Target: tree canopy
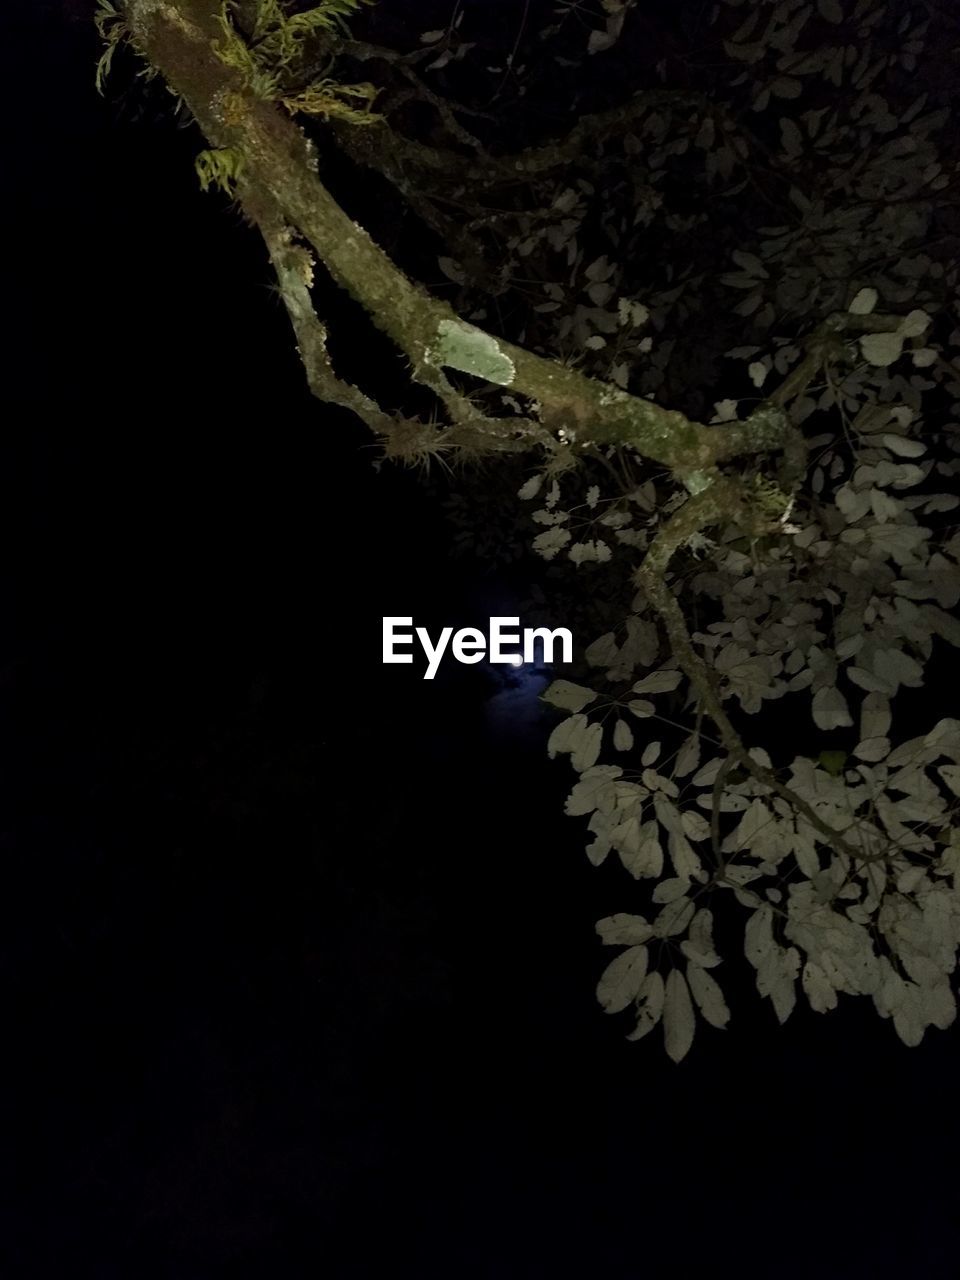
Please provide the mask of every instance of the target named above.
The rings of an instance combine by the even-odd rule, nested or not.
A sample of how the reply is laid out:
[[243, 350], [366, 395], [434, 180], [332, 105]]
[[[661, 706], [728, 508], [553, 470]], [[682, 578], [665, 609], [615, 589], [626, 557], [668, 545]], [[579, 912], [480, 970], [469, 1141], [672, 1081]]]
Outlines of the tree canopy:
[[[599, 921], [601, 942], [619, 949], [596, 989], [607, 1012], [634, 1011], [633, 1039], [659, 1027], [674, 1061], [688, 1053], [698, 1020], [723, 1028], [729, 1019], [713, 934], [715, 913], [739, 908], [757, 989], [784, 1022], [800, 994], [818, 1012], [836, 1008], [839, 994], [867, 996], [907, 1045], [956, 1018], [952, 979], [960, 940], [960, 719], [916, 724], [909, 705], [942, 645], [960, 646], [960, 537], [955, 520], [960, 449], [960, 320], [957, 315], [958, 135], [948, 107], [956, 81], [960, 26], [947, 5], [869, 0], [790, 0], [653, 9], [630, 0], [517, 4], [500, 24], [476, 5], [263, 0], [101, 0], [102, 81], [125, 44], [160, 78], [203, 133], [198, 182], [227, 191], [264, 237], [312, 392], [362, 419], [388, 459], [415, 464], [521, 463], [532, 550], [582, 576], [603, 572], [628, 585], [621, 616], [587, 647], [579, 681], [555, 680], [544, 697], [563, 713], [547, 745], [579, 774], [565, 809], [588, 824], [593, 864], [615, 854], [638, 885], [642, 908]], [[363, 384], [364, 350], [340, 350], [323, 317], [338, 289], [358, 304], [408, 382], [392, 403]], [[813, 729], [819, 746], [794, 755], [767, 714], [778, 702]]]

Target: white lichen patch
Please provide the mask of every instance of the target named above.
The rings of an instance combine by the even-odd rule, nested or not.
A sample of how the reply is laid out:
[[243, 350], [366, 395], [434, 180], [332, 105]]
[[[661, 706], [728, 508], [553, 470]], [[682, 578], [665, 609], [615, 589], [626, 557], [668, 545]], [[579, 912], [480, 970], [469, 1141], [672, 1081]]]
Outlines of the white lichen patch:
[[603, 391], [600, 393], [599, 402], [601, 406], [606, 406], [612, 404], [621, 404], [629, 401], [633, 399], [629, 394], [622, 390], [608, 387], [604, 387]]
[[699, 470], [695, 470], [686, 473], [683, 478], [684, 485], [690, 494], [695, 496], [708, 488], [712, 482], [712, 477], [704, 471]]
[[493, 337], [479, 329], [461, 321], [440, 320], [437, 329], [440, 343], [428, 354], [431, 362], [462, 371], [499, 385], [512, 385], [515, 375], [515, 366]]

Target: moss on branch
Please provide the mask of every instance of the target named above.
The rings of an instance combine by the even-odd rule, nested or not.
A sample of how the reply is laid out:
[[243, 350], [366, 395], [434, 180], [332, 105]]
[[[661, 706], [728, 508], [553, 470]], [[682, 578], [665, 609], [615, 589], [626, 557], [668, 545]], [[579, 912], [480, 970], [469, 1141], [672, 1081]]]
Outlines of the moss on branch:
[[[408, 357], [414, 379], [433, 389], [449, 407], [454, 425], [471, 418], [475, 441], [493, 449], [498, 436], [511, 445], [554, 441], [560, 428], [576, 450], [592, 444], [625, 445], [683, 475], [708, 474], [720, 463], [736, 456], [783, 448], [788, 433], [784, 410], [770, 402], [741, 425], [710, 427], [512, 344], [463, 321], [450, 306], [408, 278], [361, 226], [350, 220], [319, 178], [316, 150], [279, 101], [264, 96], [261, 63], [252, 72], [249, 57], [223, 53], [224, 17], [221, 0], [126, 0], [126, 24], [136, 48], [191, 108], [214, 152], [234, 156], [244, 191], [257, 192], [275, 203], [283, 222], [309, 243], [334, 280], [362, 306], [373, 321]], [[443, 370], [453, 368], [522, 393], [540, 405], [540, 418], [484, 419], [450, 384]], [[240, 44], [241, 36], [232, 26], [230, 39]]]

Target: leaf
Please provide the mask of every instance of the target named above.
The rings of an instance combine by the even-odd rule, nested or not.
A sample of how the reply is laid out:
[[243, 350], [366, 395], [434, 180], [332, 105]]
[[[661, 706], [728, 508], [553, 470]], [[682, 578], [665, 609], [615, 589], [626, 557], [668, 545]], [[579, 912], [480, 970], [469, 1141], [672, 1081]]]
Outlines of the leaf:
[[738, 249], [733, 249], [732, 254], [733, 261], [750, 275], [759, 278], [768, 278], [768, 274], [761, 260], [754, 254]]
[[843, 514], [847, 522], [852, 523], [867, 513], [870, 508], [870, 497], [868, 492], [854, 490], [849, 484], [845, 484], [836, 493], [836, 505]]
[[638, 1021], [635, 1029], [625, 1037], [632, 1041], [638, 1040], [647, 1034], [659, 1023], [663, 1012], [665, 993], [663, 980], [659, 972], [653, 971], [647, 974], [637, 998]]
[[545, 559], [550, 560], [571, 540], [570, 530], [560, 527], [554, 527], [537, 536], [531, 544], [533, 550]]
[[818, 758], [818, 764], [827, 774], [833, 777], [838, 777], [842, 775], [848, 758], [847, 752], [840, 750], [826, 750], [821, 752]]
[[[598, 307], [603, 307], [609, 300], [613, 293], [613, 288], [609, 283], [597, 281], [592, 283], [587, 287], [586, 292], [591, 301]], [[604, 345], [603, 339], [600, 345]]]
[[821, 16], [827, 21], [835, 25], [842, 23], [843, 19], [843, 11], [839, 0], [817, 0], [817, 9]]
[[636, 945], [644, 943], [653, 936], [652, 926], [641, 916], [621, 913], [597, 921], [596, 930], [604, 945]]
[[588, 41], [587, 50], [588, 54], [592, 55], [609, 49], [615, 42], [615, 36], [606, 30], [595, 29], [590, 34]]
[[646, 945], [634, 945], [618, 955], [605, 969], [598, 983], [596, 991], [598, 1000], [607, 1013], [617, 1013], [626, 1008], [639, 994], [647, 973], [648, 955]]
[[874, 653], [873, 668], [875, 675], [895, 692], [901, 683], [909, 688], [922, 687], [924, 680], [924, 670], [914, 659], [900, 649], [879, 649]]
[[709, 1024], [718, 1029], [724, 1029], [729, 1021], [730, 1012], [719, 986], [709, 973], [695, 963], [687, 967], [687, 980], [695, 1001], [703, 1017]]
[[834, 1009], [837, 1004], [837, 993], [823, 969], [813, 961], [809, 961], [805, 964], [802, 974], [802, 987], [813, 1010], [817, 1012], [825, 1012]]
[[855, 315], [864, 315], [872, 313], [878, 300], [877, 289], [866, 287], [860, 289], [850, 304], [848, 312]]
[[700, 752], [700, 741], [697, 734], [693, 732], [684, 742], [678, 752], [672, 775], [675, 779], [687, 776], [692, 770], [696, 769], [699, 762]]
[[581, 773], [590, 768], [596, 763], [602, 744], [602, 725], [598, 722], [588, 725], [571, 754], [571, 764], [576, 771]]
[[801, 132], [796, 123], [790, 118], [780, 118], [781, 144], [788, 158], [798, 157], [803, 151], [803, 140]]
[[639, 846], [635, 855], [628, 855], [621, 847], [620, 856], [625, 868], [635, 879], [646, 878], [658, 879], [662, 873], [664, 857], [659, 835], [659, 828], [656, 821], [652, 820], [640, 826]]
[[444, 256], [439, 256], [437, 261], [440, 268], [449, 279], [461, 285], [467, 285], [468, 281], [462, 269], [455, 259]]
[[878, 735], [861, 740], [854, 749], [853, 753], [857, 758], [866, 762], [874, 763], [882, 760], [889, 754], [891, 745], [889, 738]]
[[615, 723], [613, 735], [613, 743], [616, 750], [621, 751], [629, 751], [633, 746], [634, 740], [632, 731], [626, 721], [619, 719]]
[[548, 687], [541, 695], [542, 700], [556, 707], [573, 712], [578, 712], [598, 696], [596, 692], [586, 687], [561, 679], [553, 682]]
[[757, 361], [749, 363], [748, 370], [748, 374], [753, 385], [757, 388], [761, 387], [768, 373], [768, 366], [763, 362]]
[[694, 775], [692, 779], [693, 784], [698, 787], [707, 787], [712, 786], [723, 764], [723, 757], [716, 757], [702, 766]]
[[746, 957], [754, 968], [759, 968], [775, 946], [772, 930], [772, 909], [769, 904], [762, 904], [751, 916], [746, 925], [744, 949]]
[[693, 1042], [695, 1027], [695, 1017], [689, 989], [684, 975], [675, 969], [669, 973], [666, 983], [663, 1013], [665, 1045], [668, 1056], [677, 1064], [685, 1057]]
[[658, 938], [673, 937], [686, 931], [688, 925], [694, 913], [694, 905], [689, 899], [679, 898], [664, 905], [653, 922], [655, 934]]
[[565, 804], [565, 813], [569, 816], [581, 816], [591, 813], [598, 808], [608, 813], [614, 809], [616, 802], [616, 792], [612, 784], [621, 775], [621, 770], [615, 766], [597, 766], [583, 772], [582, 776], [573, 788]]
[[584, 274], [588, 280], [592, 282], [601, 281], [606, 281], [613, 272], [614, 268], [605, 254], [596, 259], [584, 269]]
[[841, 727], [848, 727], [854, 725], [845, 699], [836, 687], [828, 686], [817, 691], [812, 700], [812, 713], [814, 721], [818, 728], [824, 731], [828, 731]]
[[923, 455], [926, 451], [925, 445], [918, 440], [887, 433], [880, 437], [882, 444], [888, 449], [899, 456], [915, 458]]
[[661, 749], [661, 742], [655, 741], [647, 745], [641, 757], [641, 764], [646, 767], [652, 766], [659, 757]]
[[919, 337], [925, 332], [931, 322], [931, 318], [925, 311], [918, 309], [910, 312], [901, 322], [898, 328], [899, 334], [904, 337]]
[[699, 842], [709, 839], [710, 835], [710, 825], [702, 815], [691, 809], [684, 809], [681, 815], [682, 832], [691, 840]]
[[653, 901], [658, 904], [670, 904], [683, 897], [688, 891], [690, 887], [690, 879], [675, 877], [662, 880], [654, 889], [652, 895]]
[[635, 715], [639, 718], [648, 718], [655, 713], [655, 705], [651, 702], [645, 699], [634, 699], [627, 703], [627, 708]]
[[614, 664], [619, 652], [613, 632], [608, 632], [590, 644], [585, 651], [585, 657], [590, 666], [609, 666]]
[[609, 833], [611, 844], [615, 846], [626, 869], [633, 874], [633, 867], [640, 852], [642, 837], [642, 831], [638, 807], [637, 812], [615, 826]]
[[688, 959], [702, 968], [713, 968], [721, 963], [721, 957], [715, 952], [712, 933], [713, 927], [713, 916], [709, 909], [704, 908], [696, 912], [690, 925], [687, 939], [680, 943], [681, 950]]
[[677, 670], [662, 670], [650, 674], [633, 685], [633, 692], [653, 694], [672, 691], [680, 684], [683, 675]]
[[547, 749], [549, 758], [553, 758], [559, 753], [571, 753], [580, 745], [583, 735], [589, 724], [588, 718], [580, 713], [569, 717], [560, 722], [553, 730], [548, 740]]
[[522, 500], [526, 500], [531, 499], [537, 495], [541, 487], [544, 478], [542, 474], [535, 474], [527, 480], [518, 492], [517, 496]]
[[862, 335], [859, 339], [860, 347], [864, 358], [869, 364], [879, 367], [886, 367], [894, 363], [902, 355], [903, 337], [900, 333], [885, 332]]
[[683, 831], [674, 831], [669, 833], [668, 840], [668, 848], [672, 864], [677, 875], [688, 880], [702, 878], [702, 864]]
[[715, 414], [712, 421], [717, 423], [735, 420], [737, 416], [738, 401], [731, 399], [726, 399], [714, 403]]
[[776, 946], [767, 963], [758, 969], [757, 980], [757, 988], [760, 995], [769, 997], [773, 1005], [778, 1021], [783, 1025], [795, 1006], [796, 998], [795, 982], [799, 969], [799, 954], [795, 946], [786, 949]]

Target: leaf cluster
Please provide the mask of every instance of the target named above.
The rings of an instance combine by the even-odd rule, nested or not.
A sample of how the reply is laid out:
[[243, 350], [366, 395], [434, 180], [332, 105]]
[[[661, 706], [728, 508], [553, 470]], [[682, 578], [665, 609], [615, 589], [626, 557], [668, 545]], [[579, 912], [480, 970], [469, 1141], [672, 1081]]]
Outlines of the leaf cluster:
[[235, 21], [235, 7], [230, 0], [224, 0], [219, 19], [224, 38], [216, 46], [217, 54], [224, 63], [238, 71], [256, 96], [264, 100], [281, 102], [291, 112], [339, 118], [353, 124], [373, 122], [371, 109], [377, 90], [369, 83], [345, 85], [326, 77], [315, 79], [298, 89], [292, 89], [322, 38], [332, 34], [348, 34], [346, 19], [371, 0], [322, 0], [319, 4], [301, 12], [293, 12], [280, 0], [257, 0], [250, 35], [245, 36]]

